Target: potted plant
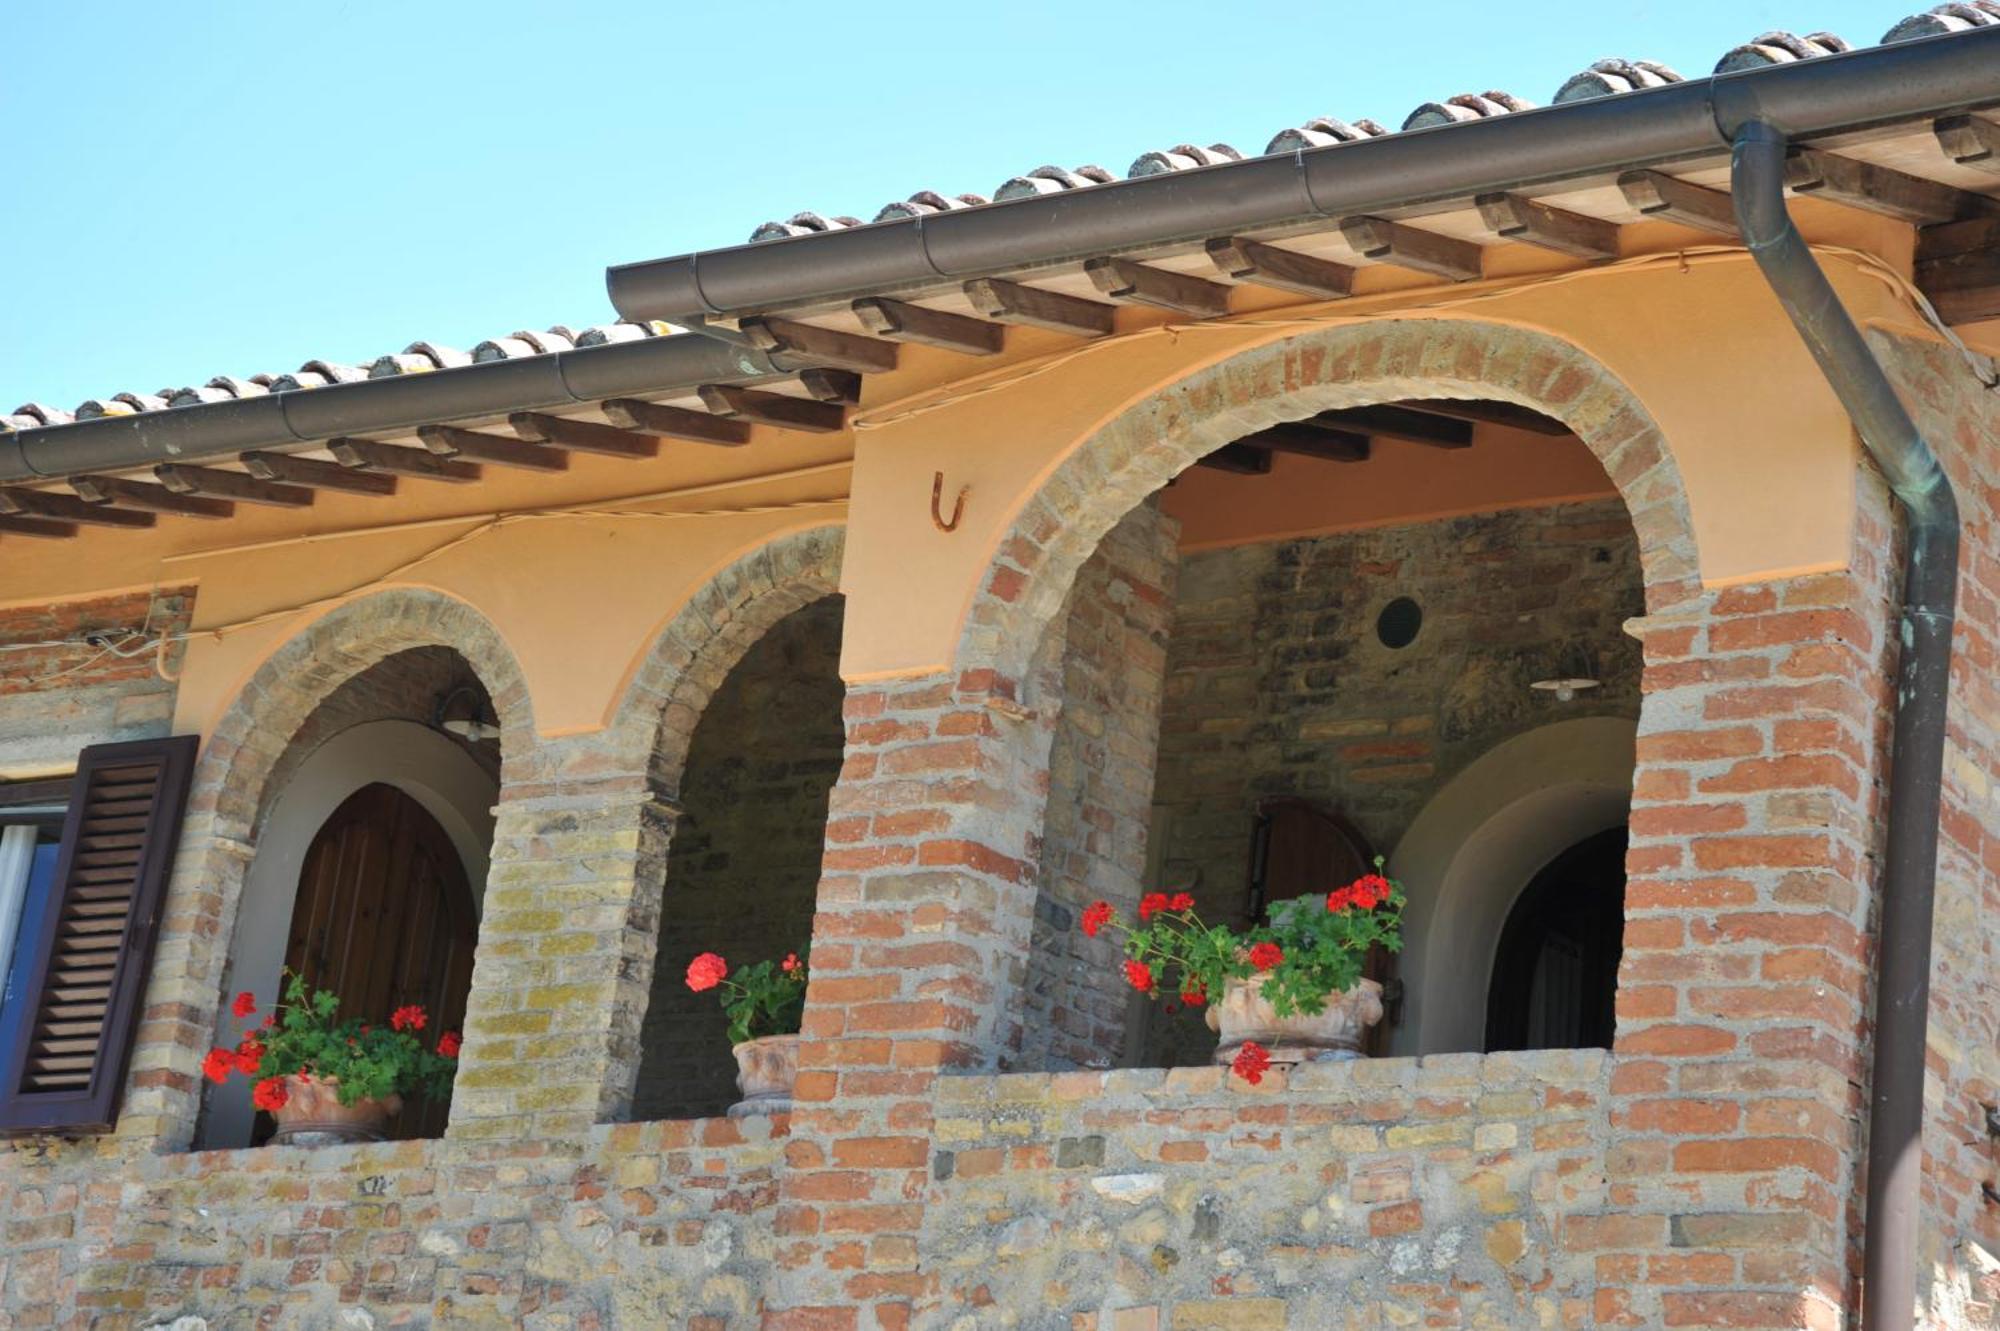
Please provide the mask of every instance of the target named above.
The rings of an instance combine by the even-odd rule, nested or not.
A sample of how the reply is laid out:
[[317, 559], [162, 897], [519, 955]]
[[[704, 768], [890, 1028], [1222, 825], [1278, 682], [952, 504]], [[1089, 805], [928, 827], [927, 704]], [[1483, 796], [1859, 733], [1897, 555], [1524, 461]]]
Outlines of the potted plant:
[[[313, 987], [294, 973], [285, 985], [283, 997], [258, 1025], [247, 1028], [234, 1049], [215, 1048], [203, 1059], [203, 1074], [219, 1085], [235, 1074], [253, 1079], [252, 1105], [271, 1114], [277, 1124], [272, 1143], [311, 1144], [382, 1140], [388, 1120], [401, 1110], [404, 1096], [448, 1097], [456, 1071], [460, 1036], [444, 1031], [429, 1048], [420, 1037], [429, 1020], [421, 1005], [397, 1007], [384, 1025], [339, 1015], [340, 999], [332, 991]], [[235, 1017], [247, 1020], [259, 1014], [253, 993], [239, 993], [231, 1007]]]
[[798, 1035], [802, 1019], [808, 971], [805, 956], [794, 951], [778, 961], [764, 960], [732, 973], [722, 955], [706, 951], [695, 957], [686, 970], [686, 984], [693, 992], [717, 991], [728, 1022], [728, 1034], [738, 1066], [737, 1084], [743, 1099], [728, 1110], [731, 1117], [788, 1111], [797, 1071]]
[[1365, 958], [1373, 947], [1400, 951], [1404, 895], [1398, 883], [1376, 872], [1326, 893], [1278, 903], [1267, 923], [1241, 931], [1203, 922], [1189, 893], [1149, 893], [1139, 903], [1137, 924], [1127, 924], [1109, 903], [1098, 900], [1085, 910], [1080, 925], [1089, 937], [1109, 928], [1124, 934], [1124, 978], [1142, 994], [1205, 1009], [1206, 1023], [1221, 1036], [1215, 1059], [1254, 1085], [1272, 1063], [1359, 1057], [1365, 1032], [1382, 1017], [1381, 984], [1362, 977]]

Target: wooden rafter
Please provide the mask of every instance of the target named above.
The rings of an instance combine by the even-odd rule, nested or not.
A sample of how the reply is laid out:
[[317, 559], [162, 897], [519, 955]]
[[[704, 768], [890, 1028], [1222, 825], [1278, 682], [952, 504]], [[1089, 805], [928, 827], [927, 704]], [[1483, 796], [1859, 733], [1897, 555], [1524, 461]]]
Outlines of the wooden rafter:
[[1469, 423], [1419, 410], [1383, 405], [1327, 411], [1310, 418], [1310, 424], [1333, 426], [1371, 436], [1383, 436], [1443, 449], [1463, 449], [1473, 443], [1473, 426]]
[[46, 518], [0, 515], [0, 534], [13, 535], [45, 539], [68, 539], [77, 536], [80, 529], [78, 523]]
[[1115, 309], [1113, 305], [996, 278], [968, 280], [962, 289], [976, 311], [987, 318], [1006, 323], [1034, 327], [1078, 337], [1101, 337], [1113, 332]]
[[358, 469], [316, 459], [263, 451], [250, 451], [240, 455], [239, 460], [251, 476], [266, 480], [377, 497], [394, 495], [398, 488], [398, 478], [394, 475]]
[[1338, 223], [1344, 240], [1358, 255], [1373, 262], [1386, 263], [1454, 281], [1474, 280], [1481, 276], [1481, 246], [1468, 241], [1374, 216], [1349, 216]]
[[1099, 291], [1113, 299], [1145, 304], [1201, 318], [1219, 317], [1228, 313], [1229, 287], [1224, 284], [1114, 256], [1089, 259], [1083, 267]]
[[2000, 317], [2000, 218], [1982, 217], [1918, 230], [1914, 270], [1915, 282], [1946, 323], [1953, 324]]
[[1239, 439], [1236, 443], [1244, 447], [1299, 455], [1327, 461], [1354, 463], [1367, 461], [1372, 451], [1369, 436], [1347, 430], [1325, 428], [1309, 422], [1291, 422], [1270, 427]]
[[1629, 205], [1647, 218], [1671, 221], [1734, 239], [1738, 234], [1732, 199], [1729, 192], [1692, 184], [1657, 171], [1637, 170], [1620, 175], [1618, 184]]
[[799, 383], [814, 400], [846, 406], [858, 406], [864, 380], [862, 376], [852, 372], [827, 368], [815, 368], [801, 371], [797, 376]]
[[898, 348], [894, 342], [771, 316], [743, 319], [739, 327], [755, 346], [768, 352], [779, 352], [820, 365], [860, 373], [892, 372], [897, 366]]
[[1475, 206], [1485, 226], [1498, 238], [1518, 241], [1582, 259], [1595, 261], [1615, 258], [1619, 254], [1617, 225], [1607, 220], [1557, 208], [1519, 194], [1489, 193], [1476, 196]]
[[703, 412], [635, 399], [610, 399], [601, 403], [600, 408], [612, 423], [622, 428], [648, 434], [728, 447], [745, 445], [750, 441], [751, 427], [746, 422]]
[[1203, 456], [1196, 465], [1209, 469], [1244, 475], [1263, 475], [1272, 471], [1271, 451], [1249, 446], [1240, 442], [1225, 445]]
[[846, 412], [840, 405], [820, 401], [801, 399], [767, 391], [722, 384], [701, 385], [697, 393], [712, 412], [776, 428], [823, 433], [837, 432], [845, 428]]
[[129, 511], [87, 501], [76, 496], [35, 490], [6, 488], [0, 490], [0, 514], [23, 517], [36, 517], [89, 525], [129, 528], [152, 527], [156, 522], [155, 513]]
[[648, 459], [658, 455], [659, 439], [650, 434], [629, 431], [610, 425], [535, 412], [520, 412], [509, 415], [508, 424], [522, 439], [570, 450], [628, 459]]
[[1867, 162], [1814, 149], [1793, 148], [1786, 161], [1786, 185], [1795, 194], [1824, 197], [1839, 203], [1919, 225], [1947, 222], [1994, 212], [1994, 204], [1978, 194]]
[[376, 443], [356, 454], [369, 460], [364, 464], [400, 474], [460, 482], [480, 479], [483, 463], [541, 472], [566, 471], [570, 462], [567, 452], [518, 439], [448, 426], [422, 426], [417, 432], [423, 450], [399, 449], [386, 453], [392, 446]]
[[1955, 115], [1941, 118], [1933, 123], [1934, 135], [1944, 153], [1958, 165], [2000, 175], [2000, 125], [1981, 117], [1970, 115]]
[[1436, 399], [1394, 403], [1401, 409], [1477, 423], [1490, 423], [1546, 435], [1559, 436], [1573, 433], [1567, 425], [1532, 409], [1507, 402], [1484, 400]]
[[179, 493], [226, 499], [278, 508], [304, 508], [314, 503], [314, 491], [305, 487], [263, 480], [245, 473], [185, 464], [162, 464], [154, 468], [156, 477], [169, 489]]
[[1243, 237], [1221, 237], [1208, 240], [1204, 250], [1219, 272], [1232, 280], [1260, 285], [1320, 299], [1339, 299], [1351, 296], [1356, 273], [1353, 267]]
[[231, 501], [179, 494], [157, 484], [116, 477], [81, 476], [70, 478], [67, 483], [80, 498], [90, 503], [160, 513], [209, 519], [223, 519], [233, 515], [235, 507]]
[[1004, 347], [1004, 325], [880, 296], [852, 301], [852, 310], [870, 332], [880, 337], [932, 346], [961, 354], [983, 356], [998, 354]]

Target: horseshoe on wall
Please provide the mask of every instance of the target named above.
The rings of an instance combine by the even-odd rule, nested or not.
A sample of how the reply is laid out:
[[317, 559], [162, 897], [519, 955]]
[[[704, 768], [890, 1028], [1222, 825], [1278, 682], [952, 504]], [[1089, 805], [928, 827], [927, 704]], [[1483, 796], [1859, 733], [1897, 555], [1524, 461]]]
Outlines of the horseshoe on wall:
[[937, 471], [934, 476], [930, 515], [934, 525], [939, 531], [948, 533], [957, 529], [963, 514], [970, 487], [962, 486], [958, 491], [949, 520], [942, 515], [941, 508], [945, 478], [942, 471]]

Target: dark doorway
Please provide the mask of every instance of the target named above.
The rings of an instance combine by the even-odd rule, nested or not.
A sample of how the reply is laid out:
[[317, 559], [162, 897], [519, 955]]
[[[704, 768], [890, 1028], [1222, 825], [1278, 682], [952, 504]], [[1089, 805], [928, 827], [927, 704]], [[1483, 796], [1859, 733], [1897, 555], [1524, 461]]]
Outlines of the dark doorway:
[[1627, 830], [1622, 827], [1594, 835], [1561, 853], [1535, 876], [1513, 905], [1499, 937], [1488, 1000], [1486, 1051], [1610, 1047], [1614, 1031], [1616, 979], [1622, 947]]
[[[333, 989], [343, 999], [341, 1015], [383, 1020], [399, 1005], [422, 1004], [430, 1016], [424, 1037], [462, 1029], [478, 924], [463, 865], [447, 834], [423, 807], [398, 788], [380, 783], [363, 787], [339, 806], [317, 833], [305, 856], [287, 942], [285, 966], [315, 986]], [[389, 1126], [397, 1139], [442, 1136], [449, 1105], [418, 1100], [408, 1105]]]

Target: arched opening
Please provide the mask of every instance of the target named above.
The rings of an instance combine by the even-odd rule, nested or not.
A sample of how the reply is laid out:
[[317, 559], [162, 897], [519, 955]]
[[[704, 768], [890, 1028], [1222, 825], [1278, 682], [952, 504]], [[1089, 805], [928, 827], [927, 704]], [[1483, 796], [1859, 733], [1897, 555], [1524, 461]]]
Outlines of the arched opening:
[[[501, 758], [494, 704], [481, 678], [460, 652], [434, 644], [391, 653], [332, 688], [298, 723], [274, 763], [257, 816], [254, 857], [248, 865], [221, 993], [248, 991], [265, 1007], [279, 995], [286, 968], [341, 995], [343, 1015], [385, 1019], [397, 1005], [425, 1004], [434, 1034], [461, 1028], [470, 987], [473, 948], [490, 855]], [[207, 1088], [198, 1141], [205, 1148], [243, 1146], [267, 1137], [271, 1124], [249, 1106], [249, 1085], [238, 1079]], [[449, 1104], [414, 1102], [389, 1124], [390, 1133], [402, 1138], [442, 1135]]]
[[680, 808], [669, 850], [652, 984], [640, 1037], [640, 1055], [631, 1113], [637, 1119], [681, 1118], [719, 1113], [736, 1100], [735, 1067], [715, 993], [692, 993], [684, 982], [689, 961], [702, 952], [720, 953], [732, 968], [805, 950], [812, 928], [831, 789], [840, 772], [845, 738], [839, 661], [843, 599], [830, 594], [778, 619], [742, 654], [708, 699], [691, 732], [678, 782]]
[[1570, 847], [1541, 869], [1516, 898], [1498, 938], [1487, 997], [1485, 1047], [1488, 1052], [1553, 1048], [1610, 1048], [1614, 1032], [1616, 980], [1622, 945], [1627, 831], [1621, 827], [1596, 834]]

